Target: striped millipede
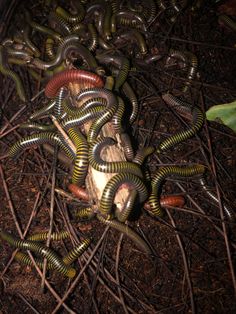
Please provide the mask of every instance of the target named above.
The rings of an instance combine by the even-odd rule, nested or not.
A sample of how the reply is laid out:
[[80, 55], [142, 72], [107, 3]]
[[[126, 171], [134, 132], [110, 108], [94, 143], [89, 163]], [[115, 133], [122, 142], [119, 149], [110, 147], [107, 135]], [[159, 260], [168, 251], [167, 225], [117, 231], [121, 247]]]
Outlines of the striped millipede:
[[28, 10], [25, 9], [24, 12], [27, 23], [29, 24], [32, 29], [37, 30], [37, 31], [45, 34], [51, 37], [57, 41], [60, 42], [62, 41], [62, 36], [57, 32], [48, 27], [42, 25], [32, 20], [31, 16]]
[[66, 265], [58, 255], [51, 249], [37, 242], [26, 240], [17, 239], [10, 234], [2, 230], [0, 232], [0, 237], [4, 240], [8, 242], [11, 246], [22, 249], [29, 250], [47, 259], [53, 266], [57, 271], [70, 278], [74, 277], [76, 273], [75, 269]]
[[87, 71], [81, 70], [77, 70], [71, 69], [73, 70], [66, 70], [59, 73], [54, 76], [47, 84], [45, 88], [45, 95], [50, 98], [52, 98], [56, 96], [58, 92], [59, 89], [63, 86], [67, 86], [68, 83], [72, 83], [75, 82], [78, 84], [86, 84], [90, 86], [91, 87], [103, 87], [104, 83], [101, 77], [93, 73]]
[[124, 172], [126, 173], [119, 173], [114, 176], [109, 180], [104, 189], [102, 195], [100, 203], [99, 210], [102, 214], [106, 215], [111, 213], [113, 202], [118, 189], [123, 183], [129, 183], [127, 184], [138, 191], [138, 198], [140, 202], [144, 202], [147, 197], [148, 196], [146, 187], [142, 181], [139, 177], [129, 172]]
[[45, 46], [45, 50], [46, 54], [50, 60], [56, 59], [55, 58], [55, 53], [54, 49], [55, 47], [55, 43], [53, 39], [49, 37], [46, 39]]
[[30, 120], [34, 120], [41, 117], [42, 116], [46, 114], [49, 114], [52, 110], [54, 108], [55, 104], [56, 103], [54, 99], [50, 101], [49, 100], [48, 104], [47, 104], [40, 109], [36, 111], [32, 114], [31, 114], [29, 118]]
[[161, 191], [160, 190], [164, 180], [168, 177], [170, 176], [191, 177], [196, 175], [203, 174], [206, 168], [202, 165], [192, 165], [194, 166], [189, 166], [184, 168], [180, 167], [171, 166], [169, 167], [163, 167], [158, 170], [152, 179], [151, 183], [152, 189], [151, 195], [150, 196], [148, 200], [149, 203], [151, 208], [150, 211], [153, 216], [162, 216], [163, 212], [160, 203], [160, 195]]
[[45, 61], [35, 58], [32, 62], [35, 66], [39, 68], [44, 70], [53, 68], [60, 64], [64, 59], [66, 59], [71, 52], [76, 52], [83, 60], [88, 66], [91, 69], [97, 69], [98, 67], [96, 60], [91, 53], [86, 47], [79, 43], [80, 37], [77, 35], [73, 34], [64, 38], [62, 43], [59, 46], [56, 53], [55, 58], [49, 61]]
[[121, 232], [131, 239], [131, 240], [147, 254], [152, 254], [152, 252], [150, 248], [146, 242], [141, 238], [141, 236], [134, 231], [127, 225], [114, 219], [112, 220], [107, 219], [100, 215], [97, 215], [98, 220], [103, 223]]
[[38, 123], [32, 121], [30, 122], [23, 123], [19, 125], [19, 128], [26, 129], [31, 129], [41, 131], [53, 131], [55, 130], [55, 126], [52, 124], [49, 125]]
[[224, 14], [223, 14], [219, 16], [218, 19], [219, 22], [222, 23], [227, 26], [232, 30], [235, 32], [236, 32], [236, 22], [231, 19], [230, 17]]
[[87, 47], [91, 52], [95, 51], [98, 45], [98, 36], [95, 26], [91, 23], [89, 23], [88, 26], [88, 30], [90, 37], [90, 41]]
[[[163, 152], [164, 151], [177, 144], [182, 142], [196, 134], [201, 128], [203, 124], [204, 120], [204, 117], [202, 112], [199, 108], [191, 106], [186, 103], [185, 102], [187, 112], [191, 111], [192, 116], [192, 120], [191, 124], [186, 130], [182, 131], [179, 132], [174, 135], [171, 136], [160, 143], [157, 149], [157, 153]], [[170, 106], [174, 104], [174, 109], [176, 108], [176, 104], [178, 104], [178, 101], [180, 107], [182, 106], [183, 108], [183, 102], [180, 102], [179, 101], [179, 99], [169, 93], [165, 94], [163, 94], [162, 97], [165, 102], [170, 105]]]
[[19, 140], [11, 146], [8, 153], [11, 158], [17, 158], [21, 151], [32, 146], [36, 145], [40, 145], [44, 143], [54, 143], [58, 145], [61, 149], [65, 151], [65, 153], [70, 157], [68, 158], [74, 159], [74, 155], [71, 151], [63, 142], [63, 141], [59, 135], [55, 133], [51, 132], [41, 132], [43, 133], [33, 134], [31, 135], [23, 138]]
[[[130, 41], [135, 41], [137, 44], [139, 51], [139, 52], [142, 56], [146, 55], [148, 50], [147, 47], [147, 45], [143, 35], [138, 30], [134, 29], [133, 29], [125, 32], [118, 36], [116, 40], [118, 42], [121, 38], [121, 40]], [[139, 54], [136, 56], [138, 57]]]
[[135, 156], [132, 161], [135, 163], [139, 164], [137, 165], [142, 165], [145, 159], [146, 158], [153, 153], [154, 153], [155, 149], [154, 147], [150, 146], [146, 147], [145, 147], [138, 150]]
[[105, 99], [100, 97], [96, 98], [91, 98], [84, 102], [81, 102], [81, 105], [77, 106], [78, 105], [74, 106], [71, 104], [71, 100], [68, 98], [66, 98], [63, 102], [63, 108], [67, 115], [71, 117], [71, 116], [83, 114], [81, 113], [86, 112], [91, 108], [93, 108], [99, 106], [106, 106], [106, 104], [107, 104]]
[[[90, 239], [84, 239], [81, 244], [78, 245], [70, 251], [68, 253], [62, 260], [65, 265], [71, 265], [75, 260], [79, 258], [88, 247], [91, 241]], [[27, 254], [21, 252], [17, 252], [15, 256], [15, 259], [23, 264], [30, 266], [34, 265], [33, 264], [30, 258]], [[35, 261], [37, 265], [39, 268], [43, 269], [43, 265], [44, 263], [42, 259], [36, 258], [35, 257]], [[55, 269], [55, 266], [51, 263], [47, 263], [47, 268], [48, 270]]]
[[75, 215], [78, 219], [92, 219], [95, 215], [95, 213], [91, 207], [85, 207], [87, 208], [83, 208], [78, 210], [77, 211]]
[[[181, 60], [183, 63], [183, 67], [186, 72], [187, 70], [187, 76], [186, 74], [188, 81], [189, 81], [193, 80], [195, 77], [197, 72], [198, 62], [197, 57], [192, 53], [188, 51], [182, 51], [171, 49], [170, 48], [169, 54], [169, 58], [167, 60], [167, 65], [170, 57], [173, 58]], [[190, 83], [191, 82], [186, 82], [183, 88], [183, 92], [185, 92], [188, 90]]]
[[89, 109], [85, 110], [82, 112], [78, 112], [70, 116], [71, 117], [66, 118], [61, 121], [61, 126], [66, 129], [68, 130], [68, 129], [76, 126], [80, 126], [89, 121], [99, 116], [103, 116], [104, 112], [104, 106], [97, 106]]
[[138, 113], [139, 109], [138, 102], [137, 98], [132, 88], [128, 82], [126, 81], [122, 86], [122, 91], [126, 97], [127, 97], [130, 102], [132, 106], [132, 111], [129, 120], [130, 124], [131, 124], [136, 120]]
[[97, 55], [96, 57], [100, 63], [109, 64], [114, 66], [118, 68], [119, 70], [118, 74], [115, 81], [115, 88], [114, 86], [115, 91], [119, 91], [120, 87], [123, 85], [127, 78], [130, 67], [130, 63], [128, 59], [125, 57], [121, 56], [117, 54], [105, 54], [101, 55]]
[[68, 133], [70, 137], [74, 143], [76, 147], [76, 156], [74, 162], [73, 172], [72, 177], [72, 182], [73, 184], [77, 184], [79, 186], [83, 185], [86, 177], [89, 163], [88, 162], [88, 144], [85, 137], [78, 130], [74, 128], [69, 128]]
[[[27, 240], [33, 241], [40, 242], [44, 241], [48, 239], [48, 232], [40, 232], [27, 237]], [[57, 232], [52, 233], [50, 238], [52, 239], [50, 240], [59, 241], [65, 239], [69, 237], [69, 232], [64, 230], [63, 231]]]
[[60, 118], [61, 117], [63, 113], [63, 109], [62, 104], [64, 98], [66, 97], [67, 93], [67, 89], [65, 87], [61, 87], [61, 88], [58, 93], [55, 100], [54, 112], [54, 116], [57, 118]]
[[125, 110], [125, 106], [124, 102], [121, 97], [117, 96], [118, 103], [118, 107], [116, 112], [115, 113], [112, 118], [112, 124], [116, 133], [121, 134], [124, 130], [122, 124], [122, 120]]
[[[183, 207], [185, 203], [185, 200], [183, 196], [179, 195], [165, 195], [160, 197], [160, 206], [163, 207], [169, 206], [176, 207]], [[147, 201], [144, 205], [144, 209], [148, 211], [152, 210], [151, 209], [150, 205]]]
[[89, 161], [91, 166], [98, 171], [99, 171], [107, 173], [122, 173], [126, 172], [134, 174], [137, 176], [142, 177], [142, 173], [141, 170], [137, 164], [129, 162], [123, 161], [111, 162], [105, 161], [100, 157], [101, 151], [105, 146], [110, 146], [115, 144], [116, 142], [112, 138], [106, 137], [105, 138], [101, 137], [96, 140], [90, 144], [89, 151]]
[[146, 26], [146, 22], [144, 18], [139, 14], [135, 12], [122, 10], [112, 15], [111, 20], [111, 32], [114, 33], [116, 32], [117, 28], [117, 24], [134, 27], [138, 28], [138, 27], [142, 28], [142, 29], [145, 33], [147, 29]]
[[[215, 193], [213, 193], [207, 185], [207, 183], [204, 177], [203, 176], [199, 178], [199, 182], [204, 191], [215, 204], [218, 205], [219, 203], [218, 197], [217, 197]], [[225, 213], [225, 215], [231, 222], [235, 222], [236, 217], [235, 214], [235, 213], [232, 207], [224, 202], [223, 203], [223, 209]]]
[[26, 44], [31, 50], [33, 53], [35, 57], [40, 57], [41, 54], [38, 48], [32, 41], [30, 38], [31, 30], [30, 26], [27, 23], [24, 28], [24, 30], [23, 34], [24, 40]]
[[57, 30], [62, 36], [66, 36], [70, 34], [71, 34], [72, 30], [70, 25], [66, 21], [65, 19], [55, 12], [50, 12], [48, 19], [49, 26]]
[[8, 68], [7, 67], [5, 63], [6, 55], [6, 51], [4, 46], [0, 45], [0, 71], [2, 74], [7, 76], [11, 78], [14, 82], [16, 87], [17, 93], [20, 99], [24, 102], [26, 101], [26, 97], [23, 85], [19, 76], [15, 72]]
[[73, 3], [76, 4], [76, 8], [79, 14], [73, 15], [68, 12], [63, 8], [59, 6], [56, 9], [56, 13], [64, 19], [69, 23], [74, 24], [78, 23], [82, 21], [85, 15], [85, 11], [84, 6], [79, 2], [81, 1], [77, 1]]
[[130, 137], [127, 133], [121, 133], [120, 136], [121, 144], [124, 150], [124, 152], [125, 156], [128, 161], [133, 161], [134, 155], [134, 153]]

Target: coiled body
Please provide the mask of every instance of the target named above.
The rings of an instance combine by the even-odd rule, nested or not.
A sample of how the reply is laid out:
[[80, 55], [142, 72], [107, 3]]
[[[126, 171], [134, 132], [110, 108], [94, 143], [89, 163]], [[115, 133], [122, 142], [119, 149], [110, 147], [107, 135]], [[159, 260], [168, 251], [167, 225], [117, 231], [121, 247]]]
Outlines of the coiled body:
[[127, 97], [130, 102], [132, 107], [132, 111], [129, 120], [130, 124], [134, 123], [137, 117], [139, 109], [137, 97], [136, 97], [135, 93], [129, 83], [126, 80], [122, 86], [122, 91], [126, 97]]
[[104, 189], [103, 192], [100, 203], [99, 210], [101, 213], [105, 215], [110, 214], [117, 189], [124, 183], [126, 183], [138, 192], [139, 202], [143, 202], [147, 197], [147, 189], [146, 187], [140, 178], [131, 173], [125, 172], [127, 173], [120, 173], [114, 176], [109, 180]]
[[174, 96], [168, 93], [168, 94], [161, 95], [164, 101], [175, 109], [178, 110], [176, 104], [179, 104], [180, 110], [184, 110], [188, 113], [190, 112], [192, 116], [192, 120], [191, 124], [186, 130], [182, 131], [181, 131], [161, 142], [157, 149], [157, 153], [163, 152], [164, 151], [177, 144], [182, 142], [196, 134], [201, 128], [203, 124], [204, 120], [204, 117], [202, 112], [199, 108], [190, 106], [186, 103], [184, 103]]
[[0, 233], [1, 238], [6, 241], [11, 245], [17, 248], [28, 250], [29, 250], [45, 258], [52, 264], [55, 269], [64, 275], [72, 279], [75, 275], [75, 269], [67, 266], [55, 252], [51, 249], [37, 242], [26, 240], [22, 240], [14, 238], [14, 237], [7, 233], [1, 230]]
[[76, 213], [76, 217], [79, 219], [90, 219], [94, 217], [95, 215], [95, 214], [92, 208], [91, 207], [87, 207], [85, 208], [79, 209]]
[[75, 70], [71, 69], [73, 70], [66, 70], [59, 73], [54, 76], [47, 84], [45, 88], [45, 95], [50, 98], [52, 98], [56, 96], [58, 92], [58, 90], [63, 86], [67, 86], [69, 82], [70, 83], [75, 83], [87, 85], [87, 87], [103, 87], [104, 84], [102, 79], [97, 75], [93, 73], [87, 71], [81, 70]]
[[105, 146], [110, 146], [115, 144], [115, 141], [111, 138], [108, 137], [104, 138], [99, 138], [93, 142], [91, 144], [89, 150], [89, 161], [91, 166], [98, 171], [104, 172], [107, 173], [116, 173], [127, 172], [132, 173], [140, 177], [142, 177], [142, 173], [138, 165], [135, 164], [130, 162], [116, 161], [118, 162], [111, 162], [105, 161], [100, 157], [101, 151]]
[[160, 193], [161, 193], [160, 189], [163, 182], [167, 177], [172, 176], [189, 177], [204, 173], [205, 169], [206, 168], [202, 165], [196, 165], [192, 166], [189, 166], [184, 168], [180, 167], [164, 167], [160, 168], [154, 176], [151, 182], [152, 190], [151, 194], [148, 201], [150, 205], [151, 209], [151, 214], [155, 216], [162, 216], [163, 214], [160, 203]]

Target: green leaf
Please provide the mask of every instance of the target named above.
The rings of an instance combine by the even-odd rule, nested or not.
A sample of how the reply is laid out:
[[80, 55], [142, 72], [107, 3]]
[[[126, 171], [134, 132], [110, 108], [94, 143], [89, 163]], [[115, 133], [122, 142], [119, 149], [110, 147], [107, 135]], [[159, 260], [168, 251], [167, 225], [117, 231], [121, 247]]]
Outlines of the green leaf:
[[217, 122], [222, 123], [230, 128], [235, 132], [236, 132], [236, 101], [233, 101], [235, 102], [225, 104], [217, 105], [216, 105], [212, 107], [206, 112], [206, 116], [208, 120]]

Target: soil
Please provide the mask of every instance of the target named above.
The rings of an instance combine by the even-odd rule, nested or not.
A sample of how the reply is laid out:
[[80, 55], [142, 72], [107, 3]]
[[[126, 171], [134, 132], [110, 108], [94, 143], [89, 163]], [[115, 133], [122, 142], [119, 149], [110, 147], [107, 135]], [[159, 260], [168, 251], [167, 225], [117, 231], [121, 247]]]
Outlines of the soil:
[[[74, 287], [66, 298], [63, 306], [58, 309], [58, 313], [189, 313], [206, 313], [236, 313], [236, 290], [235, 269], [236, 253], [235, 222], [221, 219], [221, 206], [215, 205], [195, 179], [168, 178], [162, 188], [162, 195], [183, 195], [186, 203], [183, 208], [172, 207], [166, 208], [163, 218], [153, 218], [139, 204], [135, 204], [135, 213], [128, 224], [148, 242], [153, 251], [153, 256], [147, 256], [129, 239], [113, 229], [108, 229], [95, 218], [88, 221], [79, 221], [75, 216], [76, 211], [85, 205], [82, 201], [68, 198], [58, 193], [53, 194], [55, 199], [53, 223], [53, 230], [69, 230], [71, 239], [51, 243], [52, 247], [62, 256], [74, 246], [76, 238], [92, 237], [92, 245], [74, 265], [80, 277], [76, 283], [53, 271], [46, 272], [46, 279], [50, 286], [41, 288], [42, 279], [34, 266], [25, 266], [11, 258], [15, 249], [4, 242], [0, 241], [0, 313], [53, 313], [60, 299], [74, 283]], [[163, 92], [169, 91], [188, 102], [198, 106], [205, 112], [212, 105], [233, 102], [236, 98], [236, 32], [218, 23], [218, 6], [226, 2], [206, 1], [199, 10], [191, 11], [191, 4], [178, 16], [174, 23], [170, 23], [171, 10], [156, 17], [148, 29], [147, 41], [149, 50], [160, 52], [161, 58], [156, 62], [142, 66], [134, 63], [137, 71], [130, 71], [128, 81], [137, 94], [140, 108], [138, 118], [129, 130], [135, 148], [151, 145], [156, 147], [165, 138], [183, 129], [185, 120], [168, 108], [161, 98]], [[32, 217], [28, 234], [49, 230], [52, 190], [53, 157], [40, 147], [35, 146], [23, 152], [16, 161], [6, 156], [10, 146], [22, 137], [29, 135], [33, 132], [16, 127], [46, 102], [43, 93], [33, 100], [23, 104], [16, 94], [12, 80], [1, 74], [0, 105], [3, 113], [0, 129], [0, 203], [0, 228], [19, 237], [19, 228], [23, 233]], [[235, 169], [236, 135], [232, 130], [221, 124], [204, 120], [204, 125], [197, 135], [160, 155], [152, 154], [144, 165], [152, 177], [160, 166], [202, 164], [207, 168], [207, 184], [215, 194], [220, 193], [221, 200], [235, 209], [236, 173]], [[18, 32], [23, 21], [22, 16], [25, 6], [34, 13], [35, 21], [44, 16], [44, 2], [31, 0], [16, 6], [11, 3], [4, 20], [1, 40]], [[194, 53], [198, 59], [198, 72], [187, 93], [180, 93], [185, 80], [184, 73], [176, 64], [166, 67], [166, 59], [169, 48]], [[21, 76], [29, 99], [36, 95], [45, 85], [32, 79], [25, 67], [13, 66], [14, 70]], [[56, 187], [68, 192], [68, 169], [58, 162], [56, 170]], [[124, 53], [133, 49], [133, 43], [118, 49]], [[95, 254], [88, 266], [83, 270], [95, 248]], [[132, 60], [132, 52], [127, 56]], [[102, 240], [98, 248], [95, 246]]]

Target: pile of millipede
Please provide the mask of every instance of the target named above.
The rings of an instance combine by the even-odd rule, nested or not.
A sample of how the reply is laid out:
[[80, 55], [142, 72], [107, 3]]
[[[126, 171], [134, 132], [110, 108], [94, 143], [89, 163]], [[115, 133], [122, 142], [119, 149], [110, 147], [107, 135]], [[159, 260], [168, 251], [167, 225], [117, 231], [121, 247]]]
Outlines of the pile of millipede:
[[[28, 131], [29, 135], [21, 138], [11, 146], [8, 152], [9, 157], [16, 160], [25, 149], [42, 145], [44, 150], [53, 154], [53, 163], [57, 158], [68, 169], [67, 188], [84, 202], [84, 206], [77, 211], [76, 218], [82, 220], [96, 218], [102, 223], [126, 235], [145, 253], [154, 256], [155, 252], [147, 241], [129, 226], [129, 218], [142, 208], [154, 219], [165, 216], [164, 206], [183, 206], [185, 201], [182, 195], [163, 196], [161, 191], [164, 182], [168, 177], [189, 178], [197, 181], [200, 187], [213, 202], [218, 204], [218, 197], [208, 188], [205, 178], [207, 167], [201, 164], [190, 163], [185, 166], [162, 166], [153, 174], [146, 172], [145, 161], [153, 154], [159, 157], [186, 140], [196, 135], [204, 123], [204, 114], [200, 108], [184, 100], [198, 71], [198, 59], [191, 51], [181, 51], [168, 47], [157, 49], [149, 46], [150, 30], [156, 17], [166, 16], [170, 23], [174, 23], [179, 15], [188, 5], [188, 1], [169, 1], [167, 6], [166, 1], [72, 1], [60, 6], [57, 1], [44, 0], [45, 10], [42, 14], [42, 23], [34, 19], [33, 11], [24, 9], [24, 26], [11, 37], [3, 38], [0, 47], [0, 72], [14, 81], [17, 94], [21, 102], [28, 103], [23, 80], [13, 68], [20, 67], [26, 69], [31, 80], [40, 81], [44, 88], [46, 104], [30, 115], [19, 127]], [[129, 75], [158, 62], [163, 62], [167, 67], [176, 66], [183, 79], [177, 96], [168, 90], [159, 95], [168, 107], [182, 117], [186, 123], [184, 129], [164, 139], [156, 146], [144, 146], [135, 150], [129, 133], [132, 127], [137, 121], [140, 108], [135, 90], [129, 82]], [[69, 231], [47, 232], [33, 234], [24, 238], [17, 238], [5, 230], [0, 230], [0, 237], [12, 246], [21, 250], [16, 252], [15, 259], [23, 264], [32, 265], [31, 257], [23, 251], [28, 250], [36, 256], [35, 261], [39, 268], [43, 269], [43, 259], [47, 259], [47, 269], [57, 271], [71, 279], [75, 276], [76, 270], [72, 265], [83, 254], [93, 240], [86, 237], [62, 258], [58, 253], [41, 242], [50, 240], [58, 241], [69, 237]], [[232, 207], [223, 202], [224, 217], [233, 223], [235, 217]], [[109, 153], [116, 145], [124, 158], [109, 161]], [[91, 177], [95, 180], [100, 193], [93, 194], [93, 183]], [[109, 174], [105, 182], [99, 183], [100, 177], [104, 174]], [[230, 19], [222, 15], [219, 20], [229, 24]], [[126, 193], [117, 202], [117, 196], [122, 190]], [[193, 3], [192, 10], [196, 9]]]

